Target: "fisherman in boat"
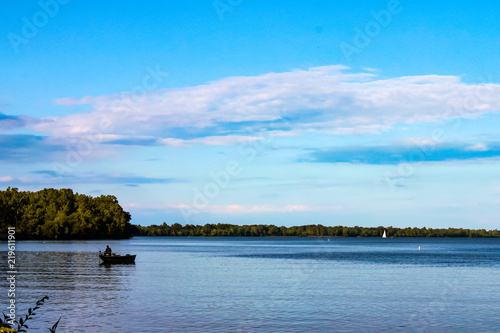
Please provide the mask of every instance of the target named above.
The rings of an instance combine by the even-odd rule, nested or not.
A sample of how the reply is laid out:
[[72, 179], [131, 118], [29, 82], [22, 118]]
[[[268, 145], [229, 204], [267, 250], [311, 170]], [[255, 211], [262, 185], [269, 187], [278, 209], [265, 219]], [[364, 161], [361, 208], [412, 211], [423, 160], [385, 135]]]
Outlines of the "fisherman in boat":
[[108, 244], [105, 251], [104, 250], [104, 255], [107, 256], [111, 256], [112, 252], [111, 248], [110, 248]]

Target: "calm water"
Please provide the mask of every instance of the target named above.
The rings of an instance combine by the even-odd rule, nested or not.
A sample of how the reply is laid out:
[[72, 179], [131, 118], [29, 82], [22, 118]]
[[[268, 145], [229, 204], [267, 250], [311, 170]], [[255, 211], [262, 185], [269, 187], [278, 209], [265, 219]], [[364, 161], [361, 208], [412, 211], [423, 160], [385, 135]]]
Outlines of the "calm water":
[[[62, 316], [59, 332], [333, 332], [440, 332], [444, 331], [477, 332], [500, 332], [500, 239], [452, 239], [296, 238], [156, 238], [136, 237], [130, 240], [118, 241], [18, 242], [17, 300], [20, 314], [44, 295], [51, 297], [37, 312], [28, 332], [43, 332]], [[104, 249], [107, 243], [116, 252], [137, 254], [136, 265], [100, 266], [96, 251]], [[6, 262], [4, 250], [1, 261]]]

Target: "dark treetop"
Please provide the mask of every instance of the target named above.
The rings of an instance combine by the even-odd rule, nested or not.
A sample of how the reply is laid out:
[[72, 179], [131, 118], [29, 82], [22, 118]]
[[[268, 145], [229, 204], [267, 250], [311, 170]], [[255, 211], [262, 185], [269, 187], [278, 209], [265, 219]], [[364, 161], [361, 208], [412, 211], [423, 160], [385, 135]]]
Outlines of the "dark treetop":
[[110, 238], [125, 238], [133, 235], [133, 229], [129, 222], [131, 218], [130, 214], [124, 211], [115, 196], [109, 195], [103, 195], [96, 197], [75, 193], [70, 189], [44, 189], [36, 192], [20, 191], [16, 188], [9, 188], [4, 191], [0, 191], [0, 232], [5, 233], [9, 226], [16, 226], [16, 238], [23, 239], [87, 239]]

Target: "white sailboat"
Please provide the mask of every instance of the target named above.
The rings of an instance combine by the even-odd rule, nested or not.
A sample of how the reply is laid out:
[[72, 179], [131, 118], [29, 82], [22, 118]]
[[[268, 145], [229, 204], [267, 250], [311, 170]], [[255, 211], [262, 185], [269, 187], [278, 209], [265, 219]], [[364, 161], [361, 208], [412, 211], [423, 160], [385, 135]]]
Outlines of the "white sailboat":
[[386, 230], [384, 230], [384, 232], [382, 236], [382, 238], [387, 238]]

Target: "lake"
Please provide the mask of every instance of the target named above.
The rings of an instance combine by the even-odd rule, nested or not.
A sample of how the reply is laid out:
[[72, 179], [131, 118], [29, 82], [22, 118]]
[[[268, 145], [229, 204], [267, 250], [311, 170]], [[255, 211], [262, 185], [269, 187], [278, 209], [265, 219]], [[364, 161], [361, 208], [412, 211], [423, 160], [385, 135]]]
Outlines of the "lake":
[[[62, 316], [58, 332], [337, 332], [487, 332], [500, 331], [500, 239], [341, 238], [203, 238], [135, 237], [127, 240], [93, 241], [17, 241], [17, 316], [21, 315], [45, 294], [50, 297], [30, 323], [28, 332], [43, 332]], [[105, 249], [108, 244], [116, 254], [137, 254], [135, 265], [101, 266], [96, 252]], [[2, 251], [1, 261], [7, 263], [6, 251]], [[4, 278], [3, 285], [6, 295], [8, 287]]]

